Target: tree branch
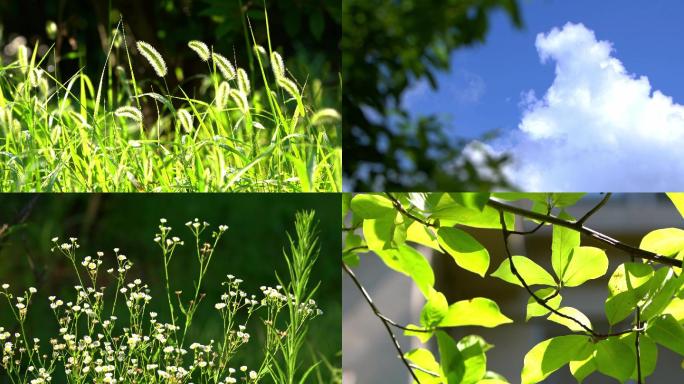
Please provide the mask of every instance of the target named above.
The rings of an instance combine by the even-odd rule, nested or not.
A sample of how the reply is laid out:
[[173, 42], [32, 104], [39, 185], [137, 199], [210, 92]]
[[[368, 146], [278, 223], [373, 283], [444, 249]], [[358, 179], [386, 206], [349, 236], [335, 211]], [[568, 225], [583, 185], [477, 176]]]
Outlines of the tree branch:
[[609, 245], [614, 248], [621, 250], [632, 256], [666, 265], [682, 268], [682, 261], [674, 258], [661, 255], [632, 246], [619, 241], [585, 226], [578, 221], [574, 222], [568, 221], [549, 214], [546, 215], [503, 203], [489, 198], [487, 205], [500, 211], [504, 211], [516, 214], [528, 218], [547, 222], [556, 225], [572, 229], [592, 238]]
[[591, 216], [597, 212], [607, 203], [610, 198], [612, 194], [610, 193], [606, 193], [600, 202], [589, 211], [582, 217], [577, 221], [578, 226], [579, 225], [583, 225]]
[[419, 384], [420, 382], [410, 363], [405, 357], [400, 345], [395, 335], [391, 330], [390, 325], [394, 325], [392, 322], [380, 312], [373, 302], [370, 296], [363, 286], [356, 277], [349, 267], [342, 263], [343, 268], [352, 280], [376, 316], [380, 319], [391, 338], [394, 346], [401, 360], [408, 370], [414, 380]]
[[[506, 255], [510, 266], [511, 272], [515, 275], [531, 297], [540, 305], [556, 315], [569, 320], [575, 323], [583, 329], [588, 334], [592, 336], [595, 340], [604, 339], [611, 337], [618, 336], [632, 332], [639, 332], [642, 330], [637, 323], [637, 327], [613, 333], [602, 334], [595, 331], [572, 316], [567, 315], [548, 305], [548, 299], [543, 299], [536, 295], [516, 268], [513, 259], [508, 242], [508, 239], [511, 233], [508, 231], [503, 210], [499, 210], [500, 221], [501, 223]], [[558, 294], [560, 290], [557, 290], [554, 295]]]

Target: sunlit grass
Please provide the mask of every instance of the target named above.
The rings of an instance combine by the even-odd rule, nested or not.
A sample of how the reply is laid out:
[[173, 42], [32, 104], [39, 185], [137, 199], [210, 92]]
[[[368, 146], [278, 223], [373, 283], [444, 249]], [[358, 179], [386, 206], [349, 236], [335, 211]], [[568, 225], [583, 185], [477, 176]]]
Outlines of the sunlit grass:
[[263, 48], [250, 36], [253, 45], [253, 70], [249, 71], [236, 67], [225, 57], [193, 40], [188, 48], [197, 53], [197, 60], [207, 62], [207, 71], [189, 76], [175, 88], [169, 89], [166, 79], [174, 73], [163, 61], [163, 53], [155, 55], [147, 44], [139, 42], [138, 49], [154, 70], [152, 78], [135, 79], [131, 42], [123, 36], [121, 22], [112, 35], [107, 61], [116, 56], [121, 65], [105, 66], [99, 79], [92, 79], [82, 70], [68, 77], [58, 76], [46, 70], [56, 59], [52, 50], [39, 57], [35, 49], [20, 48], [14, 61], [0, 66], [0, 191], [339, 191], [341, 187], [341, 156], [340, 115], [336, 110], [319, 106], [320, 87], [298, 81], [288, 73], [279, 55], [267, 44]]

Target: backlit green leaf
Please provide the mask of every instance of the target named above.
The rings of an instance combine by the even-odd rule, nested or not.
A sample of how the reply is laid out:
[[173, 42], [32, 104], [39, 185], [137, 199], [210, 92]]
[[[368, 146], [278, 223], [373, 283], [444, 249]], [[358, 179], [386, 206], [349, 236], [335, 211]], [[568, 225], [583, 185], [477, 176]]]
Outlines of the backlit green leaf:
[[663, 314], [669, 314], [673, 316], [677, 321], [682, 322], [684, 321], [684, 299], [677, 298], [673, 298], [671, 302], [669, 302], [667, 306], [663, 312]]
[[[580, 235], [578, 231], [556, 225], [553, 226], [552, 247], [552, 265], [555, 273], [559, 280], [563, 281], [566, 270], [569, 263], [572, 250], [580, 245]], [[570, 220], [574, 218], [562, 211], [558, 216], [563, 219]]]
[[[529, 286], [536, 285], [542, 285], [555, 286], [556, 283], [552, 276], [543, 268], [530, 259], [524, 256], [512, 256], [512, 260], [515, 267], [518, 272]], [[522, 286], [522, 284], [518, 278], [512, 273], [509, 260], [505, 259], [491, 276], [493, 276], [515, 285]]]
[[435, 233], [433, 228], [428, 227], [418, 222], [414, 221], [407, 227], [407, 235], [406, 240], [412, 242], [420, 244], [441, 252], [441, 249], [437, 240], [437, 237]]
[[[577, 309], [572, 307], [564, 307], [556, 309], [562, 314], [568, 316], [578, 321], [582, 324], [592, 330], [592, 326], [591, 322], [587, 316]], [[576, 322], [568, 318], [559, 315], [555, 313], [551, 313], [548, 318], [548, 320], [552, 321], [565, 326], [572, 331], [577, 332], [586, 332], [586, 330]]]
[[[486, 206], [481, 210], [471, 205], [470, 207], [464, 205], [463, 198], [460, 193], [430, 193], [425, 202], [425, 212], [431, 219], [439, 219], [443, 226], [451, 226], [457, 224], [479, 228], [501, 228], [499, 211], [491, 207]], [[514, 228], [514, 215], [508, 213], [504, 216], [508, 229]]]
[[557, 370], [572, 361], [583, 361], [592, 354], [594, 349], [590, 337], [579, 335], [568, 335], [553, 338], [543, 341], [532, 348], [525, 356], [523, 369], [521, 375], [521, 382], [524, 384], [532, 384], [540, 382]]
[[674, 256], [684, 249], [684, 230], [677, 228], [665, 228], [652, 231], [643, 237], [639, 247], [642, 249], [666, 256]]
[[684, 217], [684, 193], [678, 192], [680, 193], [667, 193], [668, 198], [671, 200], [682, 217]]
[[635, 310], [636, 305], [647, 294], [650, 287], [650, 280], [653, 276], [653, 269], [648, 265], [641, 263], [625, 263], [618, 266], [609, 280], [608, 284], [609, 294], [605, 304], [605, 308], [608, 321], [612, 325], [622, 320]]
[[447, 314], [448, 313], [449, 307], [447, 300], [442, 293], [433, 289], [429, 294], [428, 299], [421, 312], [421, 325], [425, 328], [432, 328], [438, 325]]
[[351, 199], [352, 197], [350, 193], [343, 193], [342, 196], [342, 211], [341, 213], [342, 217], [342, 221], [343, 223], [345, 219], [350, 208], [351, 203]]
[[410, 336], [417, 337], [422, 343], [426, 343], [434, 334], [434, 330], [427, 330], [424, 328], [414, 324], [409, 324], [405, 327], [408, 328], [404, 330], [404, 336]]
[[392, 217], [395, 210], [390, 199], [381, 194], [374, 194], [368, 193], [366, 194], [358, 194], [353, 197], [351, 201], [351, 208], [356, 214], [365, 219], [374, 219], [391, 215]]
[[602, 276], [607, 272], [608, 264], [608, 259], [604, 251], [598, 248], [592, 247], [575, 247], [570, 253], [568, 262], [563, 275], [563, 282], [565, 286], [572, 287], [578, 286], [588, 280], [598, 278]]
[[[656, 363], [657, 363], [658, 349], [656, 343], [647, 335], [642, 333], [639, 338], [639, 346], [641, 366], [641, 377], [643, 379], [651, 375], [655, 371]], [[620, 339], [631, 349], [631, 356], [636, 356], [635, 337], [636, 337], [634, 332], [621, 336]], [[636, 365], [632, 373], [631, 373], [630, 378], [636, 380], [637, 372]]]
[[[556, 294], [556, 288], [543, 288], [535, 292], [536, 296], [543, 300], [546, 300], [546, 304], [553, 309], [557, 309], [560, 305], [562, 299], [560, 294]], [[533, 317], [544, 316], [551, 312], [546, 308], [541, 305], [531, 296], [528, 300], [526, 311], [526, 321]]]
[[402, 245], [395, 249], [376, 251], [376, 253], [383, 261], [386, 265], [392, 269], [411, 277], [414, 281], [421, 292], [422, 292], [427, 298], [434, 284], [434, 273], [429, 263], [421, 253], [409, 246]]
[[614, 378], [621, 382], [625, 381], [630, 377], [636, 366], [635, 356], [629, 346], [619, 338], [612, 337], [599, 341], [596, 345], [596, 352], [595, 359], [598, 371], [606, 375]]
[[672, 315], [666, 314], [668, 315], [663, 315], [648, 323], [648, 327], [646, 331], [649, 337], [659, 344], [679, 354], [684, 356], [684, 328]]
[[684, 282], [684, 275], [677, 276], [672, 268], [664, 267], [657, 270], [654, 275], [650, 284], [650, 289], [647, 295], [646, 301], [642, 308], [641, 315], [643, 319], [647, 320], [660, 314], [675, 297], [675, 293], [680, 289]]
[[569, 364], [569, 368], [571, 373], [579, 383], [582, 383], [584, 379], [592, 373], [596, 371], [597, 367], [595, 357], [595, 351], [585, 359], [580, 361], [571, 361]]
[[397, 247], [405, 242], [406, 238], [405, 219], [403, 215], [392, 211], [390, 214], [376, 219], [367, 219], [363, 221], [363, 232], [368, 248], [374, 251], [384, 250]]
[[486, 248], [475, 239], [467, 233], [457, 228], [446, 227], [438, 228], [437, 235], [439, 244], [441, 245], [460, 267], [484, 277], [489, 265], [489, 253]]
[[[407, 359], [416, 365], [426, 370], [439, 374], [440, 370], [439, 364], [430, 350], [423, 348], [416, 348], [404, 354]], [[436, 384], [442, 382], [440, 378], [418, 370], [414, 370], [414, 371], [421, 383], [432, 384], [432, 383]]]
[[437, 331], [436, 333], [440, 358], [440, 365], [447, 384], [460, 384], [465, 372], [465, 367], [463, 358], [453, 338], [443, 331]]
[[461, 384], [474, 384], [484, 377], [486, 370], [487, 359], [485, 353], [491, 346], [485, 342], [482, 337], [475, 335], [469, 335], [458, 341], [457, 346], [463, 358], [465, 369]]
[[501, 313], [498, 305], [493, 300], [480, 297], [468, 300], [464, 300], [456, 302], [450, 305], [448, 313], [439, 325], [443, 327], [467, 326], [472, 325], [491, 328], [503, 324], [510, 323], [513, 321]]

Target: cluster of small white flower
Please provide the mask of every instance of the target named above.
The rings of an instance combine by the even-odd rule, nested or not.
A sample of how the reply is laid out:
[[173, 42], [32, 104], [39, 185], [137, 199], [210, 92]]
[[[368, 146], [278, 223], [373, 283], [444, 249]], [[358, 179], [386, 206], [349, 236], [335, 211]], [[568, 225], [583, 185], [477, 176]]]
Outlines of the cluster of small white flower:
[[[116, 267], [106, 270], [117, 277], [113, 303], [105, 315], [105, 287], [98, 287], [97, 272], [103, 263], [104, 252], [97, 252], [95, 257], [87, 256], [79, 262], [91, 277], [92, 286], [74, 285], [76, 297], [72, 300], [49, 296], [49, 303], [59, 326], [59, 337], [49, 339], [51, 353], [41, 355], [40, 340], [36, 338], [31, 346], [22, 326], [21, 331], [13, 334], [0, 327], [0, 345], [2, 349], [2, 366], [9, 375], [22, 383], [48, 383], [61, 361], [69, 381], [112, 383], [137, 382], [190, 382], [195, 378], [202, 378], [202, 382], [229, 383], [245, 382], [257, 383], [268, 368], [249, 370], [245, 364], [235, 369], [229, 366], [237, 350], [252, 339], [248, 327], [252, 315], [263, 308], [263, 323], [269, 335], [275, 332], [282, 337], [288, 333], [276, 330], [277, 314], [285, 306], [296, 301], [281, 285], [274, 287], [261, 286], [262, 300], [240, 289], [243, 281], [230, 273], [222, 284], [225, 290], [214, 307], [223, 319], [223, 339], [216, 342], [212, 340], [205, 344], [193, 342], [186, 348], [185, 337], [192, 318], [180, 303], [181, 292], [177, 292], [180, 308], [186, 316], [186, 323], [182, 323], [174, 316], [171, 324], [159, 321], [159, 314], [146, 308], [152, 299], [148, 285], [138, 278], [127, 281], [126, 274], [134, 264], [115, 247], [114, 252]], [[10, 284], [1, 284], [0, 296], [7, 296], [16, 319], [23, 325], [32, 296], [38, 291], [33, 287], [26, 289], [22, 296], [15, 297], [9, 290]], [[174, 246], [184, 244], [180, 238], [170, 236], [171, 227], [166, 226], [166, 220], [162, 218], [157, 242], [162, 244], [166, 263]], [[57, 250], [71, 260], [79, 278], [75, 251], [80, 247], [75, 237], [59, 245], [59, 238], [53, 238], [53, 250]], [[129, 323], [117, 326], [117, 298], [123, 296]], [[321, 313], [313, 299], [299, 305], [299, 310], [308, 318]], [[186, 224], [199, 240], [200, 233], [210, 225], [195, 219]], [[222, 225], [214, 235], [217, 239], [229, 227]], [[205, 269], [209, 261], [200, 259], [200, 267]], [[275, 351], [266, 351], [264, 356], [272, 356]], [[215, 242], [206, 252], [213, 252]], [[269, 348], [277, 348], [278, 343], [272, 343]]]

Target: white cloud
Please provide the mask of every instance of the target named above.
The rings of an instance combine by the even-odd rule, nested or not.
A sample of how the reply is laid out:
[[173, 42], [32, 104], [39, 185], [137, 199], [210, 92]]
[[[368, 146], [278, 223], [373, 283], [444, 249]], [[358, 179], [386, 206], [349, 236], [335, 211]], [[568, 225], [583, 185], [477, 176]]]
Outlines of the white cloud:
[[568, 23], [561, 29], [555, 28], [548, 33], [537, 35], [536, 44], [542, 63], [555, 62], [555, 79], [542, 98], [538, 98], [531, 90], [522, 94], [523, 117], [516, 131], [493, 145], [495, 151], [509, 151], [515, 160], [508, 172], [513, 183], [525, 190], [552, 191], [651, 191], [684, 190], [684, 106], [673, 102], [671, 98], [652, 88], [647, 77], [628, 73], [621, 62], [613, 56], [614, 51], [610, 42], [597, 40], [593, 32], [581, 24]]

